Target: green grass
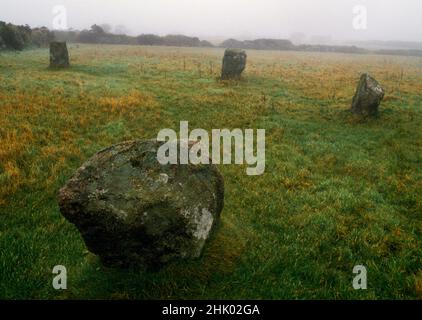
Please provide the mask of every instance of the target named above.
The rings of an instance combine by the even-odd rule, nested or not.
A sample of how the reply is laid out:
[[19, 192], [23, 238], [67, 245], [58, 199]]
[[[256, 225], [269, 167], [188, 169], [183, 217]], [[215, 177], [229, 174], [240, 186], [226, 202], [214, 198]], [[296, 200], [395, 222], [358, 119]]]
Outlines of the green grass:
[[[48, 50], [26, 51], [20, 54], [4, 53], [0, 55], [0, 299], [99, 299], [175, 299], [416, 299], [422, 296], [422, 62], [419, 58], [249, 51], [248, 66], [243, 81], [230, 83], [217, 81], [223, 51], [219, 49], [154, 48], [123, 46], [71, 46], [72, 68], [59, 71], [48, 70]], [[156, 273], [103, 268], [97, 257], [88, 252], [77, 230], [60, 215], [57, 203], [57, 192], [84, 161], [102, 148], [124, 140], [154, 138], [163, 127], [178, 130], [180, 120], [187, 120], [191, 129], [236, 128], [266, 129], [266, 173], [258, 177], [247, 177], [244, 166], [218, 166], [225, 179], [226, 199], [219, 230], [207, 246], [202, 258], [196, 261], [174, 262]], [[370, 71], [388, 91], [378, 119], [357, 119], [347, 112], [360, 72]], [[355, 291], [352, 286], [353, 268], [357, 263], [368, 267], [368, 291]], [[68, 290], [58, 291], [52, 289], [53, 267], [60, 264], [68, 268]]]

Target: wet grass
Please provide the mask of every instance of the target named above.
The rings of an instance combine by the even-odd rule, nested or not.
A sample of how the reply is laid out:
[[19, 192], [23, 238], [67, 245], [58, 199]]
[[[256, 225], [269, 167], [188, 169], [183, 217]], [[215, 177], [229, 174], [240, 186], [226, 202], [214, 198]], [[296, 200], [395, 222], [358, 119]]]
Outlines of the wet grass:
[[[34, 298], [49, 299], [85, 298], [94, 299], [160, 298], [303, 299], [413, 299], [422, 297], [422, 64], [421, 58], [270, 52], [249, 52], [248, 66], [243, 82], [217, 82], [222, 50], [115, 46], [82, 46], [70, 45], [72, 68], [56, 71], [47, 69], [48, 51], [40, 50], [0, 54], [0, 297], [10, 299]], [[266, 173], [258, 177], [247, 177], [244, 166], [220, 166], [226, 185], [226, 202], [220, 227], [199, 261], [173, 263], [156, 273], [112, 270], [102, 267], [97, 258], [88, 252], [77, 230], [60, 215], [56, 197], [58, 190], [83, 162], [103, 147], [129, 139], [154, 138], [163, 127], [178, 130], [180, 120], [188, 120], [191, 128], [266, 129]], [[348, 110], [360, 72], [371, 72], [388, 91], [378, 119], [361, 119], [351, 116]], [[68, 272], [68, 291], [54, 291], [51, 285], [53, 266], [66, 265]], [[368, 291], [355, 291], [352, 286], [353, 268], [357, 263], [368, 267]]]

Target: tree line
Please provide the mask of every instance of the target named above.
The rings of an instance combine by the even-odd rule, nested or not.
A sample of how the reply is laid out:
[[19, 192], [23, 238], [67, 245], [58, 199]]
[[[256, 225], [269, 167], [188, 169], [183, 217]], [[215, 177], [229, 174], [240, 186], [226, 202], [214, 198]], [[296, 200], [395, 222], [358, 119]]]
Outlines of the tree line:
[[123, 34], [115, 34], [105, 31], [101, 26], [94, 24], [89, 30], [75, 31], [56, 31], [56, 36], [59, 40], [63, 41], [83, 43], [106, 44], [117, 44], [140, 45], [170, 46], [201, 47], [214, 47], [210, 42], [202, 40], [196, 37], [190, 37], [182, 35], [173, 35], [159, 36], [152, 34], [144, 34], [137, 36], [130, 36]]
[[45, 27], [37, 28], [32, 28], [27, 25], [21, 26], [14, 25], [10, 23], [6, 23], [0, 20], [0, 49], [21, 50], [30, 47], [41, 47], [46, 46], [55, 39], [54, 33]]
[[50, 31], [47, 27], [33, 28], [27, 25], [20, 26], [0, 21], [0, 49], [18, 50], [20, 51], [26, 48], [33, 47], [41, 47], [48, 46], [50, 42], [55, 40], [76, 43], [99, 44], [116, 44], [139, 45], [173, 46], [186, 47], [214, 47], [211, 43], [200, 39], [196, 37], [190, 37], [182, 35], [173, 35], [159, 36], [151, 34], [143, 34], [135, 37], [123, 34], [115, 34], [105, 31], [100, 25], [94, 25], [88, 30]]
[[33, 28], [27, 25], [19, 26], [0, 21], [0, 49], [18, 50], [22, 50], [29, 47], [44, 47], [48, 46], [50, 42], [55, 40], [75, 43], [98, 44], [142, 45], [159, 46], [194, 47], [213, 47], [250, 49], [261, 50], [283, 50], [317, 52], [329, 52], [363, 54], [378, 54], [412, 56], [422, 56], [422, 50], [373, 50], [365, 49], [354, 46], [309, 45], [294, 45], [290, 40], [278, 39], [261, 39], [241, 41], [234, 39], [229, 39], [217, 46], [207, 41], [194, 37], [190, 37], [183, 35], [172, 35], [160, 36], [152, 34], [142, 34], [138, 36], [131, 36], [124, 34], [118, 34], [112, 33], [104, 27], [94, 24], [90, 29], [80, 31], [76, 30], [58, 31], [50, 31], [47, 27]]

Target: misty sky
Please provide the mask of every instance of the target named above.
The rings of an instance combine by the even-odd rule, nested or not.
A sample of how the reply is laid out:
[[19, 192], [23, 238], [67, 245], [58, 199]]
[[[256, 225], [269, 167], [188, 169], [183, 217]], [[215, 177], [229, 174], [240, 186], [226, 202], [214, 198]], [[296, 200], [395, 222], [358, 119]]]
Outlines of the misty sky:
[[[54, 6], [63, 5], [67, 8], [68, 26], [77, 29], [89, 28], [94, 23], [100, 24], [123, 25], [134, 35], [144, 33], [168, 34], [180, 33], [203, 38], [212, 37], [236, 37], [244, 39], [262, 37], [288, 38], [295, 33], [303, 33], [310, 37], [329, 37], [333, 40], [389, 40], [422, 41], [422, 1], [418, 0], [0, 0], [0, 20], [20, 24], [28, 24], [34, 27], [44, 25], [51, 28], [54, 16], [52, 12]], [[354, 30], [353, 25], [354, 14], [352, 8], [357, 5], [366, 5], [368, 12], [368, 24], [366, 30]]]

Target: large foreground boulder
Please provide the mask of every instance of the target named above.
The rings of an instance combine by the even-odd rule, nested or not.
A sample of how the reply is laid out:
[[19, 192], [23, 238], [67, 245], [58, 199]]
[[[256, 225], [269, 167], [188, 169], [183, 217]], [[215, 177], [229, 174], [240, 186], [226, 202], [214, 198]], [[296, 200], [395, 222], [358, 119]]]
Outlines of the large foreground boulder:
[[224, 184], [221, 176], [213, 165], [160, 165], [157, 159], [157, 150], [164, 143], [153, 140], [125, 142], [111, 147], [96, 154], [83, 165], [60, 191], [59, 202], [61, 213], [78, 228], [89, 250], [98, 255], [106, 266], [119, 267], [140, 266], [155, 268], [175, 258], [196, 258], [200, 256], [206, 243], [218, 221], [224, 204]]
[[247, 56], [245, 51], [240, 49], [226, 49], [223, 60], [222, 73], [221, 77], [223, 80], [234, 79], [239, 79], [242, 73], [245, 69], [246, 65]]
[[385, 93], [384, 89], [380, 85], [374, 78], [367, 74], [363, 74], [360, 79], [355, 95], [353, 99], [351, 111], [355, 114], [367, 116], [374, 116], [378, 114], [378, 109], [381, 102], [384, 97]]
[[69, 56], [66, 42], [51, 42], [50, 45], [50, 68], [65, 68], [69, 67]]

